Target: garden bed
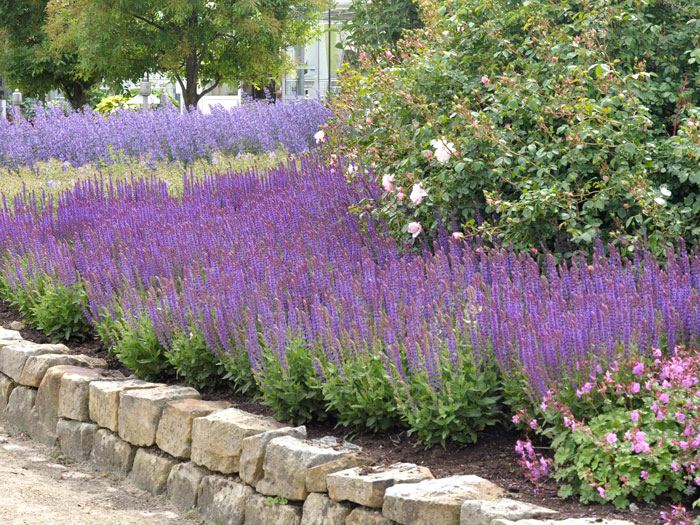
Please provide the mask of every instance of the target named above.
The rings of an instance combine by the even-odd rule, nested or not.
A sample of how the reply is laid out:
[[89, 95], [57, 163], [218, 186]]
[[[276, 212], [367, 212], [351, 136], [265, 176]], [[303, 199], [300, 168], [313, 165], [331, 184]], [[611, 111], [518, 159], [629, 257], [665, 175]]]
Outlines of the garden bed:
[[[481, 435], [479, 442], [464, 448], [448, 442], [447, 447], [425, 448], [407, 436], [406, 431], [381, 434], [362, 433], [350, 435], [342, 428], [337, 428], [331, 423], [311, 422], [306, 423], [309, 438], [314, 439], [330, 435], [339, 438], [347, 438], [354, 444], [362, 447], [363, 452], [375, 465], [387, 465], [398, 462], [413, 463], [427, 467], [438, 478], [454, 475], [473, 474], [489, 480], [506, 489], [510, 498], [520, 500], [560, 511], [564, 517], [591, 517], [628, 520], [643, 525], [663, 524], [664, 520], [660, 518], [660, 511], [668, 507], [661, 504], [657, 506], [639, 504], [635, 510], [620, 510], [611, 505], [584, 505], [573, 499], [563, 500], [556, 495], [559, 488], [551, 479], [536, 486], [525, 479], [517, 463], [518, 457], [514, 449], [517, 440], [523, 438], [522, 433], [498, 427], [490, 429]], [[222, 400], [230, 402], [232, 406], [259, 415], [270, 416], [273, 412], [258, 400], [224, 389], [219, 389], [209, 394], [203, 394], [202, 398], [206, 400]], [[72, 351], [93, 357], [106, 358], [112, 369], [117, 369], [127, 375], [132, 372], [127, 369], [107, 351], [99, 340], [92, 337], [85, 341], [68, 343]], [[20, 318], [18, 310], [4, 301], [0, 301], [0, 326], [8, 327], [9, 323]], [[48, 342], [46, 335], [30, 326], [25, 326], [20, 333], [27, 339], [39, 343]], [[700, 510], [688, 513], [694, 517], [700, 517]]]

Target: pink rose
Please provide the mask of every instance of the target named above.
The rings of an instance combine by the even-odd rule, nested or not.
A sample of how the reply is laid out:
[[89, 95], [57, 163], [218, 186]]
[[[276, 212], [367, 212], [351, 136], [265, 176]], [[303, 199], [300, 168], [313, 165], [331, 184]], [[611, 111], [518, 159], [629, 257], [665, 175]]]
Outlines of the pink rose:
[[489, 80], [488, 76], [484, 75], [481, 78], [481, 82], [484, 84], [489, 84], [490, 80]]
[[423, 189], [419, 183], [413, 185], [412, 191], [410, 195], [410, 200], [415, 204], [420, 204], [424, 198], [428, 196], [428, 193]]
[[410, 233], [414, 239], [422, 232], [422, 227], [420, 223], [416, 222], [412, 222], [408, 224], [407, 229], [408, 233]]

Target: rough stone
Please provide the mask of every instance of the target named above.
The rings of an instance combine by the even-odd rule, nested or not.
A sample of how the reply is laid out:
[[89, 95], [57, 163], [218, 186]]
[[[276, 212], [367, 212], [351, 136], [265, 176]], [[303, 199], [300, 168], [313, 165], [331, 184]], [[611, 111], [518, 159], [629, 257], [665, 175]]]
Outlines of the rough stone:
[[99, 429], [95, 435], [91, 458], [98, 468], [101, 468], [119, 476], [124, 477], [128, 474], [132, 467], [134, 458], [136, 451], [129, 443], [121, 439], [115, 434], [106, 429]]
[[[386, 518], [378, 511], [367, 509], [360, 507], [353, 510], [348, 517], [344, 525], [396, 525], [396, 522]], [[436, 521], [435, 525], [438, 525]]]
[[190, 462], [175, 465], [170, 472], [167, 482], [167, 493], [170, 500], [176, 507], [182, 511], [186, 511], [197, 505], [197, 495], [200, 484], [203, 478], [210, 474], [209, 470], [197, 466]]
[[336, 441], [335, 438], [303, 441], [290, 436], [285, 436], [274, 439], [268, 444], [263, 465], [264, 477], [258, 483], [256, 487], [259, 492], [266, 495], [279, 496], [292, 500], [305, 500], [308, 494], [305, 481], [307, 472], [311, 468], [324, 463], [335, 460], [344, 455], [360, 451], [359, 447], [346, 443]]
[[428, 468], [406, 463], [397, 463], [386, 467], [358, 467], [330, 474], [327, 478], [329, 497], [335, 501], [350, 501], [370, 508], [382, 508], [385, 492], [387, 488], [400, 483], [416, 483], [423, 480], [435, 478]]
[[22, 340], [21, 334], [15, 329], [10, 329], [0, 328], [0, 341], [18, 341]]
[[199, 398], [199, 394], [195, 389], [188, 387], [171, 386], [173, 387], [160, 387], [147, 389], [127, 390], [120, 392], [118, 427], [118, 432], [121, 438], [137, 446], [153, 446], [155, 442], [158, 424], [162, 414], [163, 409], [168, 402], [185, 398]]
[[29, 433], [34, 425], [31, 413], [37, 394], [37, 390], [27, 387], [18, 386], [11, 391], [5, 412], [5, 416], [10, 426], [18, 430]]
[[27, 358], [18, 381], [19, 384], [38, 388], [47, 370], [52, 367], [62, 365], [68, 365], [88, 368], [103, 369], [107, 368], [106, 360], [80, 355], [50, 354], [42, 354], [40, 355], [34, 355]]
[[382, 512], [384, 516], [401, 524], [422, 525], [433, 525], [437, 523], [448, 525], [459, 525], [462, 504], [467, 500], [481, 499], [485, 500], [496, 499], [502, 496], [504, 492], [500, 487], [482, 478], [472, 475], [465, 475], [422, 481], [418, 483], [394, 485], [386, 490]]
[[4, 414], [10, 395], [12, 391], [17, 385], [12, 379], [0, 372], [0, 417]]
[[271, 418], [258, 416], [233, 408], [229, 408], [203, 417], [194, 419], [192, 426], [191, 458], [194, 463], [204, 466], [212, 470], [227, 474], [239, 471], [242, 442], [247, 437], [283, 427], [278, 422]]
[[156, 435], [156, 443], [160, 449], [178, 458], [190, 458], [192, 422], [194, 418], [206, 416], [216, 411], [228, 408], [230, 403], [223, 401], [204, 401], [197, 399], [181, 399], [167, 404], [164, 409], [158, 427]]
[[327, 492], [327, 477], [329, 474], [355, 467], [369, 464], [370, 460], [358, 454], [348, 454], [337, 459], [311, 468], [307, 471], [305, 483], [307, 492]]
[[32, 439], [39, 441], [49, 446], [55, 446], [57, 437], [56, 428], [58, 420], [58, 413], [59, 395], [61, 387], [61, 381], [63, 374], [82, 369], [78, 367], [68, 366], [56, 366], [47, 370], [41, 382], [37, 392], [36, 401], [32, 410], [33, 425], [29, 432]]
[[352, 510], [352, 506], [332, 501], [329, 497], [324, 494], [316, 493], [310, 493], [303, 505], [303, 516], [301, 521], [301, 525], [344, 525]]
[[633, 521], [613, 520], [606, 520], [598, 518], [570, 518], [563, 520], [544, 520], [528, 519], [516, 521], [500, 518], [492, 521], [490, 525], [635, 525]]
[[46, 354], [64, 354], [69, 353], [69, 349], [64, 345], [60, 344], [56, 345], [50, 344], [36, 344], [25, 341], [18, 341], [17, 343], [0, 348], [0, 371], [11, 378], [16, 382], [19, 381], [23, 368], [27, 359], [32, 356]]
[[[302, 510], [299, 506], [269, 501], [266, 497], [255, 494], [246, 502], [245, 519], [245, 525], [299, 525], [302, 519]], [[330, 521], [327, 525], [331, 525]]]
[[64, 419], [59, 419], [56, 429], [57, 435], [63, 454], [72, 459], [78, 461], [89, 461], [92, 450], [95, 435], [99, 427], [95, 424]]
[[492, 500], [469, 500], [464, 502], [461, 509], [460, 525], [491, 525], [492, 521], [496, 519], [500, 519], [521, 520], [535, 518], [553, 518], [557, 517], [561, 514], [556, 511], [524, 502], [506, 498]]
[[254, 492], [251, 487], [242, 483], [238, 483], [217, 475], [204, 477], [199, 488], [197, 501], [202, 515], [207, 519], [219, 525], [244, 525], [246, 501], [253, 496]]
[[139, 448], [135, 455], [129, 478], [136, 486], [146, 491], [156, 495], [165, 492], [169, 475], [173, 467], [178, 464], [178, 461], [170, 457], [163, 456], [145, 449]]
[[8, 328], [11, 329], [8, 331], [20, 331], [25, 329], [26, 327], [25, 323], [24, 323], [20, 321], [13, 321], [9, 324]]
[[90, 421], [89, 414], [89, 386], [90, 382], [100, 379], [104, 379], [104, 372], [100, 370], [77, 367], [70, 367], [74, 370], [68, 370], [62, 375], [58, 401], [58, 409], [57, 413], [59, 417], [81, 421]]
[[254, 487], [263, 476], [263, 462], [266, 448], [269, 442], [275, 438], [287, 435], [302, 439], [306, 439], [306, 429], [303, 425], [299, 427], [286, 427], [265, 432], [243, 439], [242, 443], [240, 459], [240, 477], [244, 481]]
[[137, 389], [145, 389], [166, 386], [161, 383], [151, 383], [143, 381], [139, 379], [127, 379], [119, 381], [99, 381], [91, 382], [89, 386], [89, 413], [90, 419], [97, 423], [99, 426], [107, 428], [114, 432], [118, 432], [119, 396], [122, 391]]

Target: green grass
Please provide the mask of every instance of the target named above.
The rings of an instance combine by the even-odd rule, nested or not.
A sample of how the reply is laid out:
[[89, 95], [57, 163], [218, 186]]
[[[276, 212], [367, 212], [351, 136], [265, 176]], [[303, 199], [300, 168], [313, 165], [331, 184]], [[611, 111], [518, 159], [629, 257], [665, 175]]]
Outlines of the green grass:
[[273, 155], [267, 153], [259, 154], [246, 154], [239, 157], [217, 154], [216, 165], [208, 160], [199, 160], [188, 166], [180, 162], [156, 162], [155, 170], [135, 159], [123, 159], [117, 163], [108, 165], [90, 164], [79, 167], [69, 167], [64, 170], [63, 164], [57, 160], [41, 163], [31, 168], [21, 168], [18, 173], [0, 172], [0, 192], [9, 199], [22, 192], [25, 187], [29, 191], [44, 191], [51, 196], [72, 188], [75, 182], [97, 176], [111, 177], [115, 179], [127, 179], [133, 176], [137, 178], [154, 176], [168, 182], [169, 191], [174, 195], [180, 195], [183, 185], [183, 174], [192, 172], [197, 178], [218, 171], [226, 171], [230, 168], [236, 171], [243, 171], [253, 168], [260, 170], [272, 168], [288, 158], [284, 151]]

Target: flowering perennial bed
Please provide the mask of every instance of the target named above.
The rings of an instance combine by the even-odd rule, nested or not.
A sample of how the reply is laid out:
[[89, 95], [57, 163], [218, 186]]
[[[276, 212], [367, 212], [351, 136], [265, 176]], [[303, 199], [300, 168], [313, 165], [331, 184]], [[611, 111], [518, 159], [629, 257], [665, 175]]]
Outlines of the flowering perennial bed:
[[98, 112], [87, 109], [78, 111], [64, 110], [58, 107], [36, 107], [34, 116], [29, 120], [20, 117], [12, 121], [0, 120], [0, 165], [11, 170], [54, 159], [76, 166], [92, 163], [112, 164], [127, 158], [139, 158], [153, 162], [161, 160], [191, 162], [200, 158], [209, 158], [218, 151], [235, 154], [246, 151], [275, 151], [280, 148], [295, 154], [306, 150], [313, 145], [313, 135], [327, 119], [330, 113], [318, 100], [301, 100], [283, 104], [271, 104], [266, 101], [252, 102], [227, 110], [219, 106], [212, 108], [210, 115], [195, 111], [182, 112], [171, 106], [147, 112], [124, 109], [105, 116]]
[[[346, 182], [340, 166], [327, 166], [307, 158], [265, 173], [225, 173], [199, 180], [185, 179], [182, 198], [173, 198], [162, 181], [147, 179], [128, 182], [83, 181], [54, 201], [31, 194], [22, 195], [0, 212], [0, 249], [2, 253], [2, 294], [20, 307], [26, 316], [56, 339], [83, 336], [93, 325], [125, 364], [149, 379], [175, 373], [204, 389], [224, 382], [242, 391], [257, 391], [281, 418], [299, 421], [330, 416], [343, 425], [378, 431], [405, 426], [425, 444], [474, 441], [483, 427], [503, 420], [506, 405], [519, 412], [516, 422], [545, 433], [573, 431], [602, 409], [575, 408], [582, 397], [597, 392], [620, 362], [653, 363], [654, 354], [679, 345], [695, 348], [700, 326], [700, 257], [681, 246], [662, 266], [648, 253], [626, 261], [615, 251], [558, 265], [548, 256], [538, 263], [532, 255], [485, 249], [458, 236], [441, 235], [434, 247], [419, 254], [397, 247], [381, 223], [365, 222], [348, 210], [363, 197], [378, 198], [379, 187]], [[675, 446], [652, 432], [631, 426], [624, 407], [663, 415], [683, 432], [698, 432], [694, 403], [686, 423], [641, 399], [622, 402], [616, 416], [590, 431], [590, 442], [613, 450], [612, 432], [631, 456], [649, 453], [671, 458]], [[676, 465], [686, 473], [668, 477], [650, 490], [628, 481], [629, 491], [609, 480], [610, 469], [596, 477], [595, 468], [573, 485], [590, 500], [614, 499], [623, 506], [630, 496], [650, 499], [664, 492], [682, 493], [700, 442], [685, 440], [691, 448]], [[642, 381], [632, 371], [616, 379], [620, 396]], [[677, 385], [661, 373], [650, 388], [653, 395]], [[658, 437], [649, 450], [636, 450], [641, 432]], [[654, 455], [629, 467], [626, 472], [648, 471]], [[522, 448], [530, 465], [546, 472], [548, 465]], [[573, 413], [548, 412], [564, 402]], [[575, 458], [562, 451], [562, 469]]]

